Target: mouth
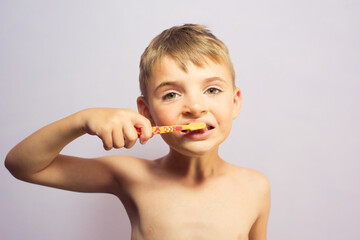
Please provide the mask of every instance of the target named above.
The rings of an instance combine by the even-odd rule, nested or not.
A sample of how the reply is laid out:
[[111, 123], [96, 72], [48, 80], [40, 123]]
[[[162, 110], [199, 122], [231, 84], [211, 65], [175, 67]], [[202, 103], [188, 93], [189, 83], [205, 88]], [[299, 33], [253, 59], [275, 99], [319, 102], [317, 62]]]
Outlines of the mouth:
[[206, 124], [206, 128], [201, 129], [197, 130], [192, 130], [194, 131], [188, 130], [182, 130], [181, 132], [185, 134], [201, 134], [211, 130], [215, 128], [215, 127], [212, 126], [208, 124]]

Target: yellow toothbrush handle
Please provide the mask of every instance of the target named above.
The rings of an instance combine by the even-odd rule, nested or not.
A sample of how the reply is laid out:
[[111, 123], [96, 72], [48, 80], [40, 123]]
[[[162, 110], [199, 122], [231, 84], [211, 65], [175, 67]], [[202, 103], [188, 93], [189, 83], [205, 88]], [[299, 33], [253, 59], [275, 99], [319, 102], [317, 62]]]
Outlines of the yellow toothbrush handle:
[[[179, 131], [183, 129], [183, 126], [179, 125], [176, 125], [172, 126], [158, 126], [152, 127], [152, 131], [153, 135], [159, 134], [172, 132], [177, 131]], [[141, 133], [141, 129], [137, 128], [138, 137]]]
[[157, 126], [152, 128], [152, 132], [154, 135], [158, 134], [167, 133], [171, 132], [178, 131], [182, 130], [182, 126], [178, 126], [177, 125], [173, 126]]
[[[206, 124], [204, 123], [191, 123], [187, 125], [182, 125], [164, 126], [158, 126], [152, 127], [152, 131], [153, 135], [172, 132], [176, 131], [187, 130], [188, 130], [192, 131], [200, 129], [206, 128]], [[141, 129], [137, 128], [136, 129], [139, 137], [141, 134]]]

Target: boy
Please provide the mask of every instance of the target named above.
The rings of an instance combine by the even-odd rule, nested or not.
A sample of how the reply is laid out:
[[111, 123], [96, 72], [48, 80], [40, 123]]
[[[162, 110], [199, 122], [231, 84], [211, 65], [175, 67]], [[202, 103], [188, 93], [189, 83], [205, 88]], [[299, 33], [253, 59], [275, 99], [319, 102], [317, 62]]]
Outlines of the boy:
[[[101, 192], [114, 194], [123, 202], [132, 226], [132, 239], [161, 239], [165, 240], [188, 239], [217, 239], [237, 239], [265, 240], [270, 204], [270, 191], [267, 179], [260, 172], [235, 166], [222, 160], [218, 154], [219, 146], [229, 134], [233, 120], [238, 116], [241, 106], [241, 93], [234, 83], [234, 71], [226, 46], [203, 26], [187, 24], [165, 30], [151, 42], [141, 57], [140, 70], [140, 86], [142, 95], [137, 100], [139, 114], [129, 109], [115, 109], [101, 108], [84, 110], [42, 128], [21, 142], [10, 151], [5, 162], [6, 166], [15, 177], [28, 182], [79, 192]], [[204, 130], [168, 133], [161, 135], [170, 148], [168, 155], [152, 161], [126, 156], [109, 156], [91, 159], [86, 159], [59, 154], [65, 145], [84, 134], [96, 135], [101, 139], [106, 150], [123, 147], [131, 148], [138, 139], [136, 128], [141, 128], [140, 143], [144, 144], [152, 137], [151, 126], [188, 124], [193, 122], [204, 122], [207, 126]]]

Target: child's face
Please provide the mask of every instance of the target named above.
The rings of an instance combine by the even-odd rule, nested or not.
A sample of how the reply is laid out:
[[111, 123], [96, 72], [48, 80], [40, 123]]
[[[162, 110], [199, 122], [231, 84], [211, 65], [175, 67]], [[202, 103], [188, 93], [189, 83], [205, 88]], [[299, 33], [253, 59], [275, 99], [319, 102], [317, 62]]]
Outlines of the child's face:
[[170, 147], [186, 155], [193, 154], [200, 154], [205, 153], [211, 150], [217, 150], [219, 144], [225, 140], [229, 133], [232, 125], [232, 120], [238, 116], [241, 106], [241, 93], [238, 88], [234, 88], [231, 74], [226, 65], [221, 64], [217, 64], [207, 59], [207, 64], [205, 63], [203, 67], [197, 67], [191, 63], [187, 66], [189, 71], [185, 73], [171, 57], [164, 57], [154, 66], [150, 80], [147, 87], [148, 99], [139, 98], [138, 103], [139, 109], [141, 113], [150, 118], [153, 124], [160, 126], [165, 125], [175, 125], [188, 124], [192, 122], [205, 122], [209, 128], [201, 131], [189, 132], [179, 132], [162, 135], [163, 139], [168, 143]]

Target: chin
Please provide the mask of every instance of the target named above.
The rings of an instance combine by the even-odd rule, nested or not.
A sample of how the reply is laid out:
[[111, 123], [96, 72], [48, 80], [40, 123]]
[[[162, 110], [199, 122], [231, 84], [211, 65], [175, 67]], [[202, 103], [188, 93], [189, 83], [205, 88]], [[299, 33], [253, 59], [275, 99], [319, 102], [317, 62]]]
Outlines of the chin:
[[209, 154], [217, 154], [218, 152], [219, 144], [210, 144], [209, 142], [203, 141], [199, 141], [195, 142], [189, 142], [181, 144], [174, 144], [168, 143], [168, 144], [172, 150], [176, 151], [176, 152], [188, 157], [200, 157]]

